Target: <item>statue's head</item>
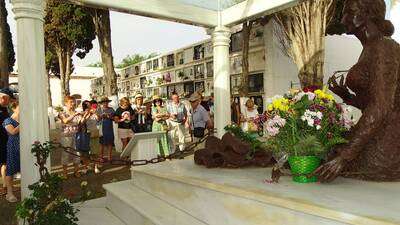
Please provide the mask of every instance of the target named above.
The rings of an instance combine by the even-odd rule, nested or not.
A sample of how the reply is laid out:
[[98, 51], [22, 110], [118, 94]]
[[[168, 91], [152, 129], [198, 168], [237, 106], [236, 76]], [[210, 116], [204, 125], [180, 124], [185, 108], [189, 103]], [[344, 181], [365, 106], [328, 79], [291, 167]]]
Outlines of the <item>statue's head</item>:
[[389, 36], [393, 35], [394, 31], [394, 27], [392, 23], [385, 19], [386, 9], [386, 5], [384, 0], [346, 0], [344, 5], [342, 23], [345, 26], [347, 34], [355, 34], [360, 31], [365, 30], [372, 24], [376, 25], [376, 26], [383, 36]]

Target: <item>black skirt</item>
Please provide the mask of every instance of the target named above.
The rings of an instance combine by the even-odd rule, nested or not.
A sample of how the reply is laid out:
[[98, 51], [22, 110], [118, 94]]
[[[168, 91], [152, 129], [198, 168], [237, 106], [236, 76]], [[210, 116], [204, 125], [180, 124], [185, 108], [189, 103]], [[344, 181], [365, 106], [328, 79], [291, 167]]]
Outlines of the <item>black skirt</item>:
[[5, 164], [7, 160], [7, 138], [1, 137], [0, 138], [0, 164]]

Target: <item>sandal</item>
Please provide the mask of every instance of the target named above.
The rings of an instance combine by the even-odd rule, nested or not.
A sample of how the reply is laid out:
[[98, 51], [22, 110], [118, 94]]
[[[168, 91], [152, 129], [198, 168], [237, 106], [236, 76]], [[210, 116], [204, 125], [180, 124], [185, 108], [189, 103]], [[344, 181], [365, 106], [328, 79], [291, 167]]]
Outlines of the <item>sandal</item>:
[[18, 199], [12, 194], [9, 195], [8, 193], [6, 196], [6, 200], [11, 203], [14, 203], [18, 201]]

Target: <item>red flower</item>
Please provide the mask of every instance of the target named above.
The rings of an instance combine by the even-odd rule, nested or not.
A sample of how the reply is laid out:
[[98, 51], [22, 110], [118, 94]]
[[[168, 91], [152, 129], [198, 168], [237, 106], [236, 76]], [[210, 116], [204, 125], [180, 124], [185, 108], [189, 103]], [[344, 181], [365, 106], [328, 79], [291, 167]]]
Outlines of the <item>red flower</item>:
[[319, 87], [314, 85], [312, 86], [304, 87], [303, 90], [305, 92], [313, 92], [318, 89], [319, 89]]

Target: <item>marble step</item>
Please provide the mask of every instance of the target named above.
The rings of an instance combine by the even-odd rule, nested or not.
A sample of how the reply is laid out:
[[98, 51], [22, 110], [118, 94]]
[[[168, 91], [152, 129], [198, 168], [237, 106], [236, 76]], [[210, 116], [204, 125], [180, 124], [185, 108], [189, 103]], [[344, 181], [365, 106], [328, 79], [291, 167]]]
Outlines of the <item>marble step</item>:
[[127, 225], [109, 211], [106, 207], [106, 198], [105, 197], [97, 199], [91, 200], [83, 203], [76, 203], [75, 206], [79, 211], [77, 215], [79, 220], [77, 225]]
[[198, 220], [185, 212], [178, 209], [141, 189], [132, 185], [132, 181], [125, 181], [103, 185], [107, 192], [107, 196], [106, 207], [123, 222], [129, 225], [206, 225], [206, 224]]
[[346, 224], [363, 225], [389, 225], [400, 224], [400, 202], [393, 199], [400, 199], [400, 183], [375, 183], [341, 178], [331, 184], [326, 185], [317, 183], [309, 184], [293, 183], [289, 177], [282, 177], [279, 184], [271, 184], [263, 181], [271, 176], [269, 168], [223, 169], [207, 169], [194, 164], [193, 159], [189, 159], [170, 161], [159, 164], [132, 168], [132, 178], [131, 185], [140, 188], [200, 220], [210, 225], [228, 225], [338, 225]]

